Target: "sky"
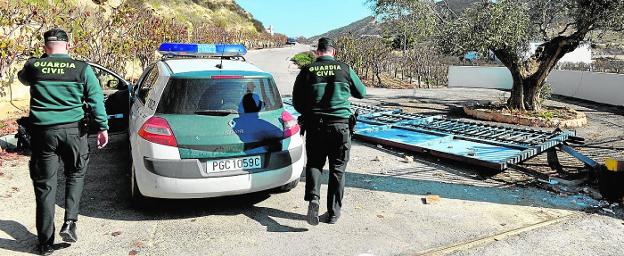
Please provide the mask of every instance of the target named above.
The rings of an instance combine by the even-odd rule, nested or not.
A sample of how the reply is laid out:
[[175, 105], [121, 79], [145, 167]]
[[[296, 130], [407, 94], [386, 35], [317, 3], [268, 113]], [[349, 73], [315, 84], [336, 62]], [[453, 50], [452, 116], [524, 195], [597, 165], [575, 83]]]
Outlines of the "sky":
[[273, 26], [274, 32], [284, 34], [290, 37], [304, 36], [309, 37], [322, 34], [331, 30], [342, 27], [366, 17], [374, 14], [365, 0], [235, 0], [239, 5], [252, 14], [254, 18], [262, 22], [265, 27]]

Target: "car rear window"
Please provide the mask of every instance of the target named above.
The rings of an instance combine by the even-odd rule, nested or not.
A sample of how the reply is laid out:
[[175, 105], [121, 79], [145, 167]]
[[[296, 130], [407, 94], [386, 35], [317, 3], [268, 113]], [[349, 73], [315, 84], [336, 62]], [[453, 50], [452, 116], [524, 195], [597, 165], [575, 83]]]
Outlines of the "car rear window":
[[280, 95], [276, 86], [272, 79], [268, 78], [200, 79], [172, 78], [164, 90], [156, 112], [163, 114], [191, 114], [208, 111], [230, 111], [238, 113], [254, 113], [279, 109], [283, 106]]

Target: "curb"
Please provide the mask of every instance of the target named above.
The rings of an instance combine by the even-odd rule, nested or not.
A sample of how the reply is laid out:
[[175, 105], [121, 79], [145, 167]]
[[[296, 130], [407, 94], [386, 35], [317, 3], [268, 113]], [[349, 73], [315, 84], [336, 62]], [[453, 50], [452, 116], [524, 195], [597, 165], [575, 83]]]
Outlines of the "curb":
[[474, 109], [466, 106], [462, 108], [466, 114], [472, 117], [482, 120], [514, 124], [537, 127], [547, 127], [570, 128], [576, 128], [584, 126], [588, 123], [585, 113], [576, 112], [576, 118], [564, 120], [559, 119], [545, 120], [537, 118], [513, 116], [513, 115], [504, 114], [478, 109]]

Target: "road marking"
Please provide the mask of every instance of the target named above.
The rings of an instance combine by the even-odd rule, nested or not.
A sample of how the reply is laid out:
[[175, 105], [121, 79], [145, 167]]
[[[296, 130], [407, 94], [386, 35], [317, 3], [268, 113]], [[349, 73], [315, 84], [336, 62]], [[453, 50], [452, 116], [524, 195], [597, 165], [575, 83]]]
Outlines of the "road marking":
[[580, 213], [572, 213], [560, 217], [551, 219], [541, 222], [527, 226], [507, 231], [494, 235], [480, 238], [447, 246], [440, 247], [412, 254], [407, 252], [408, 255], [429, 256], [446, 255], [455, 252], [470, 249], [477, 247], [482, 247], [488, 244], [537, 229], [555, 224], [561, 222], [574, 216], [580, 216]]

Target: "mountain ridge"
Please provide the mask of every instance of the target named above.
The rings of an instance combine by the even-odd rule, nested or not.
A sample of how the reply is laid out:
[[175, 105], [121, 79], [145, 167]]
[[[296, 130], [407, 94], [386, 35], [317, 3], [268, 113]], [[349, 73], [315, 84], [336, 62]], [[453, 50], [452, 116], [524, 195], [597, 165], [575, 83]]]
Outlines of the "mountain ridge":
[[314, 43], [322, 37], [327, 37], [335, 39], [341, 36], [350, 35], [358, 37], [365, 35], [381, 35], [381, 29], [375, 17], [369, 16], [354, 22], [346, 26], [331, 30], [327, 32], [320, 35], [314, 36], [307, 39], [310, 43]]

